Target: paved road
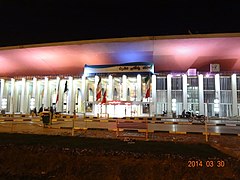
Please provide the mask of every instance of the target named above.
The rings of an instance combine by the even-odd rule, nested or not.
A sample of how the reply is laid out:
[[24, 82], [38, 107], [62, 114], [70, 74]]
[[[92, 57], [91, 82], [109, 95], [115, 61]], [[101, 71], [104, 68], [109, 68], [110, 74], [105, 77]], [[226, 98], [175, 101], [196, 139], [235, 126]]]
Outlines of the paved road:
[[[210, 123], [215, 124], [240, 124], [240, 120], [228, 119], [210, 119], [206, 122]], [[163, 119], [160, 121], [167, 122], [188, 122], [188, 120], [186, 119]], [[199, 121], [194, 120], [193, 122], [195, 123], [199, 123]]]
[[[150, 132], [152, 131], [156, 131], [174, 133], [202, 133], [206, 132], [206, 129], [204, 124], [197, 122], [190, 123], [186, 120], [182, 119], [183, 120], [176, 121], [176, 119], [166, 119], [162, 121], [157, 121], [154, 123], [148, 123], [148, 127]], [[225, 124], [220, 120], [215, 120], [217, 121], [209, 121], [207, 127], [207, 132], [209, 133], [222, 134], [229, 134], [236, 135], [240, 136], [240, 125], [238, 124], [227, 121], [227, 124], [224, 120]], [[108, 120], [98, 120], [100, 119], [94, 120], [86, 120], [81, 119], [83, 120], [77, 120], [73, 123], [75, 128], [90, 129], [95, 129], [93, 128], [101, 129], [116, 130], [116, 124], [115, 120], [110, 120], [111, 122], [106, 121]], [[14, 128], [17, 128], [18, 124], [25, 124], [26, 126], [33, 125], [42, 126], [42, 122], [36, 121], [35, 122], [31, 121], [20, 121], [19, 119], [16, 121], [4, 121], [0, 122], [0, 127], [4, 127], [13, 126], [14, 124]], [[72, 119], [65, 119], [61, 121], [53, 121], [51, 128], [72, 128], [73, 124]]]

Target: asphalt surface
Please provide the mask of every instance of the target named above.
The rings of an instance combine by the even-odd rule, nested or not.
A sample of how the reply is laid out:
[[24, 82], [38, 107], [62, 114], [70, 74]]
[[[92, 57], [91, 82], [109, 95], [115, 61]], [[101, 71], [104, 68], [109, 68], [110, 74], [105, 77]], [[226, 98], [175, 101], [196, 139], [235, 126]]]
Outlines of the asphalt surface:
[[[148, 120], [148, 139], [152, 141], [173, 141], [191, 143], [208, 143], [215, 148], [223, 152], [239, 159], [240, 159], [240, 122], [238, 119], [234, 120], [219, 119], [206, 121], [206, 125], [198, 121], [189, 122], [185, 119], [165, 119], [157, 120]], [[71, 117], [53, 119], [51, 124], [44, 127], [40, 117], [0, 117], [0, 133], [17, 133], [40, 134], [71, 136], [97, 137], [100, 138], [119, 138], [116, 133], [117, 127], [117, 119], [78, 118], [74, 121]], [[123, 128], [120, 133], [126, 137], [130, 137], [130, 138], [144, 136], [145, 131], [141, 131], [135, 127], [135, 128]], [[129, 122], [135, 120], [122, 120]]]
[[[197, 125], [190, 124], [188, 125], [179, 124], [149, 123], [149, 140], [154, 141], [171, 141], [191, 143], [208, 143], [215, 148], [240, 160], [240, 145], [239, 126], [232, 127], [224, 126], [209, 126], [208, 132], [215, 132], [213, 133], [208, 133], [208, 134], [201, 132], [205, 127], [200, 123]], [[97, 119], [93, 120], [89, 119], [82, 120], [78, 120], [74, 121], [74, 130], [72, 127], [73, 124], [72, 119], [65, 119], [53, 120], [52, 125], [49, 125], [44, 128], [42, 121], [38, 117], [31, 120], [24, 118], [26, 119], [9, 120], [5, 121], [1, 118], [0, 127], [0, 133], [14, 133], [37, 134], [42, 134], [55, 135], [88, 137], [109, 138], [120, 138], [116, 136], [116, 122], [108, 122], [102, 119], [101, 120]], [[130, 137], [143, 136], [144, 134], [132, 129], [128, 130], [125, 130], [121, 132], [126, 137]], [[216, 133], [218, 128], [223, 131], [230, 131], [233, 133], [239, 133], [237, 134], [228, 134]], [[198, 131], [198, 133], [190, 133], [188, 132], [184, 133], [176, 130], [184, 130], [189, 129], [192, 131]], [[159, 129], [151, 133], [152, 127], [153, 128]]]
[[[222, 120], [209, 120], [205, 122], [207, 123], [202, 123], [199, 121], [188, 122], [186, 119], [162, 119], [160, 120], [148, 120], [148, 128], [147, 128], [149, 132], [164, 132], [180, 134], [195, 133], [203, 134], [208, 133], [212, 135], [231, 135], [240, 136], [240, 121]], [[70, 129], [73, 127], [76, 129], [99, 129], [105, 130], [116, 131], [117, 127], [117, 123], [118, 119], [91, 119], [87, 118], [83, 119], [77, 118], [73, 123], [73, 118], [60, 118], [56, 119], [53, 119], [51, 125], [48, 127], [59, 129]], [[40, 117], [33, 117], [35, 118], [27, 117], [21, 118], [19, 117], [15, 118], [5, 117], [0, 118], [0, 126], [5, 127], [9, 126], [9, 127], [13, 125], [16, 126], [20, 124], [34, 124], [42, 126], [42, 122]], [[132, 127], [121, 129], [124, 130], [139, 130], [136, 125], [134, 128]], [[138, 122], [138, 120], [119, 120], [122, 121], [127, 121]]]

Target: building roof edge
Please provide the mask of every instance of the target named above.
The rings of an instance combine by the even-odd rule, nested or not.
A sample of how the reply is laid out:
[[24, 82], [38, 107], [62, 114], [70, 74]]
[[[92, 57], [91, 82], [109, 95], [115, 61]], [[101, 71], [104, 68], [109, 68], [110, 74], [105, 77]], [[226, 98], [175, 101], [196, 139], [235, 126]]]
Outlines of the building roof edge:
[[70, 41], [60, 42], [44, 43], [36, 44], [32, 44], [22, 45], [12, 46], [0, 47], [0, 51], [3, 50], [20, 49], [29, 48], [44, 47], [55, 46], [74, 45], [88, 44], [95, 43], [103, 43], [122, 42], [132, 42], [137, 41], [156, 40], [176, 39], [182, 39], [201, 38], [219, 38], [236, 37], [240, 37], [240, 33], [214, 33], [212, 34], [199, 34], [179, 35], [172, 35], [152, 36], [148, 36], [132, 37], [112, 38], [101, 39], [83, 40]]

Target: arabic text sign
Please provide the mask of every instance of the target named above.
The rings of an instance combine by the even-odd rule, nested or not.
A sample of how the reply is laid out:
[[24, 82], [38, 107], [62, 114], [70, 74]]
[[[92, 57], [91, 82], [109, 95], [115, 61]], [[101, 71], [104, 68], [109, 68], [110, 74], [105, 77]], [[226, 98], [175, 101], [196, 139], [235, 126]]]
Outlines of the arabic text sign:
[[84, 72], [85, 74], [100, 73], [115, 73], [132, 72], [149, 72], [153, 73], [154, 69], [153, 65], [134, 65], [132, 66], [118, 66], [102, 67], [85, 67]]

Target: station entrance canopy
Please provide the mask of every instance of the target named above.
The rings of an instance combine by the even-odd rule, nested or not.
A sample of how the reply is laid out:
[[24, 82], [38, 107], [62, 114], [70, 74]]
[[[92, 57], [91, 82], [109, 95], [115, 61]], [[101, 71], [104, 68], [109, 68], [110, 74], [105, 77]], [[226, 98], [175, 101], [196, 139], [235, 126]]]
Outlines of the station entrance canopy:
[[[14, 46], [10, 47], [0, 47], [0, 65], [1, 63], [0, 77], [49, 76], [56, 76], [60, 75], [73, 76], [78, 76], [84, 74], [84, 65], [89, 70], [95, 67], [90, 65], [105, 64], [121, 64], [139, 62], [146, 62], [154, 64], [154, 69], [155, 73], [162, 72], [185, 72], [189, 69], [194, 68], [198, 71], [207, 72], [210, 64], [220, 64], [221, 71], [240, 72], [240, 33], [229, 33], [227, 34], [206, 34], [184, 35], [159, 36], [136, 37], [111, 39], [89, 40], [42, 44]], [[122, 72], [128, 70], [123, 67]]]

